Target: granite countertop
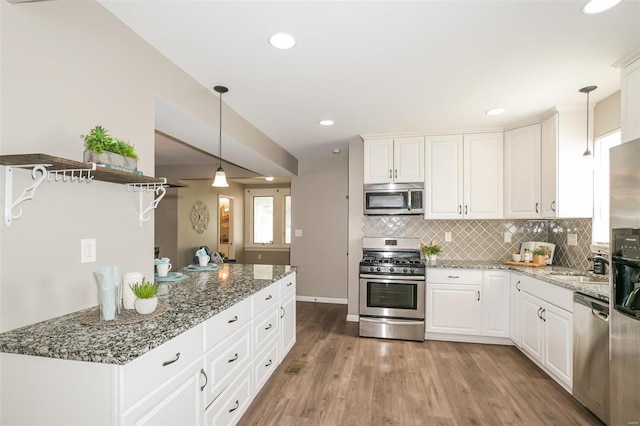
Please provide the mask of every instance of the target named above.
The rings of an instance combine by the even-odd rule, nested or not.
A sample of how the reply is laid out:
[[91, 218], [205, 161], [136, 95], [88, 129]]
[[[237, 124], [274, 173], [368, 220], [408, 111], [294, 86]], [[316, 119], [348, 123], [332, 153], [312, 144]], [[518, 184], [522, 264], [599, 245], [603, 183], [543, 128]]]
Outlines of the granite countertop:
[[[585, 274], [585, 271], [559, 266], [532, 267], [509, 265], [504, 264], [502, 261], [478, 261], [456, 260], [442, 260], [438, 259], [435, 265], [433, 264], [427, 266], [427, 276], [429, 268], [451, 268], [491, 270], [493, 269], [512, 270], [537, 279], [577, 292], [608, 302], [609, 301], [610, 285], [607, 277], [598, 276], [591, 273]], [[567, 277], [585, 275], [598, 279], [602, 279], [602, 284], [588, 283], [581, 283], [572, 281]]]
[[203, 322], [296, 270], [292, 266], [276, 265], [225, 264], [222, 271], [228, 271], [227, 275], [220, 270], [204, 272], [184, 272], [190, 277], [180, 282], [166, 283], [170, 287], [168, 293], [159, 297], [159, 303], [169, 305], [169, 310], [161, 315], [140, 323], [114, 326], [107, 325], [93, 326], [81, 324], [80, 316], [89, 309], [73, 313], [0, 334], [0, 352], [13, 353], [73, 360], [123, 365]]

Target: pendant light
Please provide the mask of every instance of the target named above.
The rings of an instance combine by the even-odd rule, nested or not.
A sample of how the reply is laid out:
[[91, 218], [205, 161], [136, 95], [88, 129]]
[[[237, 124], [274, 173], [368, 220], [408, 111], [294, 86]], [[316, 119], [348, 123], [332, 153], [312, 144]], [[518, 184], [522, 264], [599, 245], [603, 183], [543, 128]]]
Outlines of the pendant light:
[[220, 102], [219, 115], [220, 113], [219, 120], [219, 166], [215, 174], [214, 180], [212, 184], [213, 187], [227, 187], [229, 186], [227, 182], [225, 173], [222, 167], [221, 146], [222, 148], [222, 107], [223, 109], [222, 100], [222, 94], [227, 92], [229, 88], [222, 86], [215, 86], [214, 90], [219, 93]]
[[586, 123], [587, 121], [586, 143], [586, 149], [583, 154], [584, 157], [589, 156], [593, 153], [589, 150], [589, 136], [588, 138], [589, 132], [589, 93], [598, 88], [596, 87], [598, 86], [587, 86], [580, 89], [579, 88], [579, 92], [584, 93], [586, 93], [587, 97], [587, 106], [586, 110], [587, 118]]

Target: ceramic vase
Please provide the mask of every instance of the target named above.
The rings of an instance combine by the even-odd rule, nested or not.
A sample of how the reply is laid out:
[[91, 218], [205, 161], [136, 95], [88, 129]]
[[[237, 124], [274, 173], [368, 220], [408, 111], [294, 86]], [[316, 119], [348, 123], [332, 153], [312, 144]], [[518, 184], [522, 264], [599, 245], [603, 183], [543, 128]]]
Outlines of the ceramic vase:
[[154, 312], [157, 307], [158, 301], [157, 296], [152, 297], [144, 299], [138, 298], [135, 299], [134, 305], [137, 313], [144, 315]]

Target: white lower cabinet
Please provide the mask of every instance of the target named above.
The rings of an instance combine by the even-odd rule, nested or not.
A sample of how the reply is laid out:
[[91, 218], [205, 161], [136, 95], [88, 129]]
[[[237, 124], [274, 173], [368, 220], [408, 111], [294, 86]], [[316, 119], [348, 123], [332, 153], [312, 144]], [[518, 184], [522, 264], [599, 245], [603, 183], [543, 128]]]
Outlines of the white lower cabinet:
[[457, 334], [461, 335], [505, 338], [509, 337], [509, 271], [488, 271], [456, 269], [437, 269], [427, 271], [426, 334], [434, 333]]
[[[572, 387], [573, 347], [573, 320], [572, 307], [566, 303], [572, 298], [573, 292], [529, 277], [522, 277], [524, 286], [521, 298], [521, 348], [525, 354], [535, 361], [563, 386], [570, 391]], [[545, 300], [538, 296], [544, 297], [546, 293], [559, 293], [563, 293], [561, 298], [549, 298]], [[526, 290], [537, 293], [537, 296], [532, 294]], [[562, 307], [555, 305], [559, 303]]]
[[516, 346], [521, 347], [521, 317], [522, 305], [521, 275], [512, 271], [510, 279], [510, 297], [509, 310], [510, 314], [509, 327], [510, 331], [509, 336]]
[[295, 278], [288, 279], [286, 278], [281, 281], [280, 319], [280, 354], [282, 361], [287, 354], [296, 342], [296, 295]]
[[271, 340], [262, 346], [261, 350], [254, 358], [254, 394], [258, 393], [273, 373], [279, 364], [279, 339], [275, 337]]
[[[248, 367], [235, 377], [233, 382], [229, 386], [230, 390], [222, 395], [207, 408], [204, 415], [204, 424], [208, 426], [224, 426], [236, 424], [249, 406], [252, 400], [253, 393], [251, 387], [251, 368]], [[178, 422], [165, 424], [182, 424], [186, 425], [191, 423], [185, 422]]]

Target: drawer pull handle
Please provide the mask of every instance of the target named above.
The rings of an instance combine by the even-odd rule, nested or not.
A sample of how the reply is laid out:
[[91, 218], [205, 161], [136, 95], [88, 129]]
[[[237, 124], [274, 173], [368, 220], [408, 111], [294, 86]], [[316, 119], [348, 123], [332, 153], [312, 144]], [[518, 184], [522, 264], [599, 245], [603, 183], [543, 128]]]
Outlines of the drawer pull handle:
[[460, 277], [458, 276], [449, 275], [448, 278], [453, 279], [457, 279]]
[[538, 317], [541, 319], [542, 319], [541, 313], [542, 309], [541, 307], [540, 307], [537, 312]]
[[521, 291], [520, 287], [519, 286], [519, 285], [521, 281], [519, 280], [515, 285], [516, 289], [519, 291]]
[[228, 323], [232, 323], [238, 321], [238, 316], [236, 316], [238, 315], [234, 316], [234, 318], [230, 320], [228, 320]]
[[266, 297], [265, 300], [266, 301], [272, 299], [272, 295], [270, 295]]
[[236, 353], [232, 359], [228, 360], [228, 363], [231, 363], [235, 361], [239, 358], [238, 354]]
[[239, 408], [239, 400], [237, 400], [235, 401], [235, 405], [231, 410], [230, 408], [229, 413], [231, 413], [235, 411]]
[[171, 364], [179, 360], [180, 354], [181, 353], [176, 353], [175, 359], [168, 361], [163, 362], [163, 367]]
[[205, 391], [204, 390], [208, 383], [208, 378], [204, 370], [205, 369], [201, 369], [200, 373], [204, 376], [205, 380], [205, 382], [203, 386], [201, 386], [201, 391]]
[[546, 318], [541, 314], [544, 314], [546, 311], [546, 309], [542, 309], [540, 318], [544, 321], [546, 322]]
[[280, 318], [282, 319], [285, 315], [285, 310], [282, 306], [281, 308], [282, 314]]
[[288, 288], [290, 286], [294, 284], [291, 282], [290, 281], [287, 285]]
[[268, 367], [272, 365], [273, 363], [271, 359], [270, 358], [267, 364], [265, 364], [265, 367]]
[[554, 213], [556, 211], [555, 206], [556, 202], [554, 201], [556, 200], [552, 201], [551, 205], [551, 209]]
[[272, 328], [273, 327], [271, 323], [266, 327], [265, 326], [265, 330], [268, 330]]
[[458, 214], [462, 214], [462, 205], [459, 205], [458, 210]]

